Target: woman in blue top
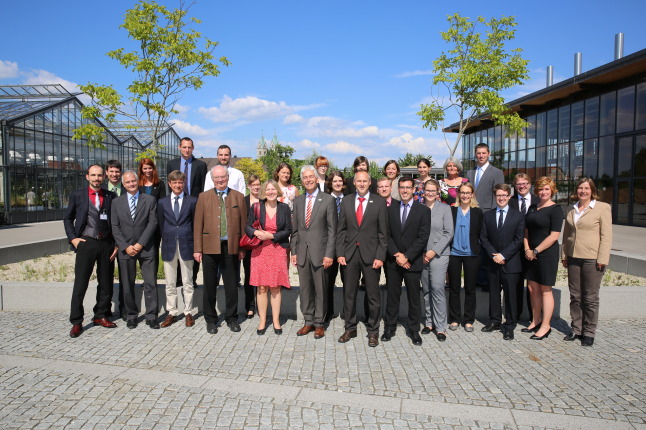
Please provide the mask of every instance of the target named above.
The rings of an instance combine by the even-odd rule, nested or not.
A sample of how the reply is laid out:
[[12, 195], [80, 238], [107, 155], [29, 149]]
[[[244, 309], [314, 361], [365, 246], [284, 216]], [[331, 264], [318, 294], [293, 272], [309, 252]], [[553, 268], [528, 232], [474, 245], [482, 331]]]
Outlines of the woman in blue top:
[[[456, 331], [461, 322], [464, 326], [465, 331], [472, 332], [475, 319], [476, 299], [475, 287], [479, 265], [479, 254], [480, 250], [479, 237], [482, 223], [483, 213], [479, 208], [475, 196], [475, 190], [472, 184], [468, 182], [461, 185], [458, 190], [459, 207], [451, 207], [454, 223], [454, 233], [449, 260], [448, 272], [449, 276], [449, 328]], [[465, 292], [464, 317], [462, 318], [460, 298], [461, 276], [462, 269], [464, 272], [464, 286]]]

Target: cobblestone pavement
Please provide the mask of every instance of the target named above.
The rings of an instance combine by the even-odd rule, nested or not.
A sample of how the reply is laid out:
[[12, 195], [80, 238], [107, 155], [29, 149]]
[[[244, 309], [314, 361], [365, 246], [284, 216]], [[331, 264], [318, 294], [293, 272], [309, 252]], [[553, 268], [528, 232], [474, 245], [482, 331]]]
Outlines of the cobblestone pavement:
[[217, 335], [209, 335], [200, 316], [193, 328], [185, 328], [183, 322], [154, 332], [144, 324], [130, 331], [120, 319], [116, 330], [85, 325], [86, 331], [77, 339], [68, 338], [69, 325], [66, 313], [24, 312], [0, 312], [0, 428], [162, 428], [406, 428], [525, 428], [646, 429], [646, 341], [643, 335], [646, 321], [601, 321], [594, 348], [586, 348], [560, 340], [568, 327], [563, 319], [556, 322], [551, 337], [541, 342], [532, 341], [517, 329], [516, 341], [503, 341], [500, 333], [481, 333], [477, 322], [475, 333], [449, 332], [447, 341], [439, 344], [433, 335], [425, 336], [422, 347], [414, 347], [400, 326], [394, 339], [375, 348], [368, 348], [365, 329], [360, 325], [359, 337], [344, 345], [336, 343], [344, 327], [337, 317], [323, 339], [294, 335], [302, 323], [290, 319], [283, 323], [284, 335], [276, 336], [270, 328], [264, 336], [256, 336], [257, 319], [241, 322], [242, 332], [233, 334], [224, 324]]

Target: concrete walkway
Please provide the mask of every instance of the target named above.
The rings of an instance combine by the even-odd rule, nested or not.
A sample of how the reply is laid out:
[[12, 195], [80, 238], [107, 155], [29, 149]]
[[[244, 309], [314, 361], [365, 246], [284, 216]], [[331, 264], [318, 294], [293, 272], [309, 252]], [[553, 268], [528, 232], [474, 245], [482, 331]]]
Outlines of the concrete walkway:
[[119, 320], [116, 330], [85, 325], [86, 331], [77, 339], [69, 338], [66, 312], [0, 312], [0, 428], [81, 428], [114, 429], [144, 428], [167, 429], [200, 428], [430, 428], [453, 429], [475, 428], [514, 429], [646, 429], [646, 361], [642, 358], [646, 347], [644, 320], [601, 320], [595, 346], [587, 348], [560, 340], [568, 327], [563, 320], [556, 321], [551, 337], [538, 343], [519, 331], [515, 341], [504, 341], [499, 333], [482, 333], [478, 322], [475, 333], [449, 332], [447, 342], [439, 343], [433, 335], [425, 336], [423, 345], [415, 348], [400, 327], [394, 340], [369, 349], [363, 324], [359, 328], [359, 337], [344, 345], [335, 341], [344, 329], [341, 320], [334, 319], [324, 339], [294, 335], [301, 323], [290, 319], [283, 322], [284, 335], [276, 336], [270, 328], [264, 336], [256, 336], [257, 319], [241, 321], [242, 332], [233, 334], [224, 324], [216, 335], [207, 334], [203, 318], [198, 318], [195, 328], [185, 328], [182, 321], [166, 329], [153, 331], [143, 324], [131, 331]]

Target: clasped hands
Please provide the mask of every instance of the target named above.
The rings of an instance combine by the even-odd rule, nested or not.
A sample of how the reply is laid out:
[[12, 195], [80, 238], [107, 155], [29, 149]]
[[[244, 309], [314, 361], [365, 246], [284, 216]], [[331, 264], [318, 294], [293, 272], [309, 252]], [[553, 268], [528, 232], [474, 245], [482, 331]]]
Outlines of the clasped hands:
[[493, 254], [492, 254], [494, 262], [501, 265], [505, 264], [505, 260], [501, 253], [495, 253]]

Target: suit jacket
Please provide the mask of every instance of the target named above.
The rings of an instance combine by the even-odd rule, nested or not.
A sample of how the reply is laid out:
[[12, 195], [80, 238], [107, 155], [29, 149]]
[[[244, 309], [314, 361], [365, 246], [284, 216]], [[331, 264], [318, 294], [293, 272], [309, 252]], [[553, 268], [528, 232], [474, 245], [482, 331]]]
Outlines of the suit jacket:
[[454, 225], [452, 217], [451, 206], [441, 202], [436, 202], [430, 212], [430, 233], [425, 250], [433, 250], [439, 256], [446, 256], [450, 255], [452, 238], [454, 233]]
[[[153, 186], [152, 190], [150, 195], [154, 197], [157, 201], [167, 195], [166, 190], [166, 186], [164, 182], [160, 181], [158, 184]], [[140, 186], [139, 189], [140, 194], [146, 194], [144, 186]]]
[[193, 223], [197, 198], [184, 193], [182, 200], [183, 200], [178, 219], [176, 219], [173, 209], [174, 203], [174, 193], [159, 200], [157, 209], [159, 230], [161, 235], [161, 253], [163, 261], [170, 261], [174, 258], [176, 251], [176, 244], [179, 243], [180, 256], [182, 260], [192, 260], [194, 249]]
[[[222, 208], [216, 190], [213, 189], [200, 194], [197, 202], [194, 221], [194, 253], [219, 254], [223, 253], [221, 249], [220, 218]], [[239, 243], [247, 218], [247, 211], [243, 195], [237, 191], [229, 189], [225, 202], [225, 210], [227, 222], [228, 254], [239, 254]]]
[[[520, 211], [521, 206], [519, 202], [519, 198], [517, 194], [513, 196], [512, 196], [509, 201], [509, 205], [510, 207]], [[537, 205], [540, 201], [539, 197], [532, 193], [530, 193], [530, 203], [527, 207], [527, 211], [529, 211], [529, 207], [533, 205]]]
[[562, 260], [571, 257], [585, 259], [595, 259], [598, 264], [609, 264], [610, 253], [612, 244], [612, 220], [611, 207], [609, 204], [596, 200], [594, 208], [587, 209], [575, 224], [574, 217], [575, 210], [573, 206], [566, 215], [563, 233], [562, 250]]
[[314, 202], [311, 215], [311, 221], [309, 227], [305, 223], [305, 213], [308, 199], [306, 193], [299, 196], [294, 200], [294, 205], [292, 226], [293, 230], [291, 240], [291, 252], [297, 256], [297, 264], [302, 267], [306, 262], [305, 258], [309, 250], [309, 257], [314, 266], [321, 266], [324, 257], [335, 258], [337, 215], [335, 198], [319, 190]]
[[[509, 208], [502, 228], [498, 231], [497, 224], [497, 211], [494, 210], [484, 213], [480, 239], [485, 252], [490, 269], [501, 268], [504, 273], [518, 273], [522, 272], [522, 262], [520, 256], [520, 251], [522, 247], [524, 237], [525, 223], [524, 216], [518, 211]], [[491, 256], [495, 253], [501, 253], [505, 258], [505, 264], [499, 265], [493, 261]]]
[[398, 268], [394, 254], [399, 252], [403, 253], [411, 264], [410, 271], [421, 271], [423, 267], [423, 255], [427, 243], [429, 239], [430, 229], [430, 220], [431, 214], [429, 208], [415, 201], [411, 201], [412, 204], [407, 216], [406, 222], [402, 227], [400, 211], [401, 202], [393, 203], [387, 208], [389, 229], [388, 230], [388, 255], [386, 264], [391, 268]]
[[[190, 185], [190, 195], [197, 198], [204, 190], [205, 179], [208, 172], [206, 163], [194, 157], [191, 164]], [[167, 175], [171, 172], [175, 170], [183, 171], [182, 163], [183, 159], [181, 157], [176, 159], [170, 160], [167, 164]]]
[[[126, 193], [126, 191], [121, 182], [120, 181], [118, 185], [119, 186], [115, 187], [120, 189], [120, 193], [117, 195], [115, 192], [113, 198], [115, 198]], [[109, 191], [108, 185], [110, 184], [106, 183], [102, 185], [102, 189], [106, 190], [104, 191]]]
[[[483, 212], [486, 212], [497, 207], [495, 199], [493, 187], [497, 184], [504, 183], [504, 176], [502, 171], [490, 163], [482, 175], [475, 190], [476, 199]], [[471, 183], [475, 185], [476, 170], [469, 170], [467, 173], [467, 177]]]
[[156, 257], [157, 251], [155, 238], [158, 224], [157, 215], [157, 202], [155, 198], [149, 195], [140, 193], [136, 208], [134, 221], [130, 215], [129, 200], [131, 196], [127, 192], [114, 200], [112, 207], [112, 220], [111, 218], [113, 236], [119, 249], [118, 258], [122, 260], [126, 260], [132, 258], [125, 251], [128, 246], [138, 243], [144, 247], [137, 256], [148, 257]]
[[[286, 203], [278, 202], [276, 213], [276, 220], [277, 230], [272, 241], [287, 249], [290, 245], [289, 240], [292, 230], [291, 210]], [[253, 209], [250, 209], [244, 229], [245, 233], [251, 238], [253, 237], [255, 230], [252, 225], [256, 219]], [[261, 228], [265, 230], [265, 223], [266, 213], [265, 200], [260, 200], [259, 205], [259, 213]]]
[[[480, 248], [481, 248], [479, 240], [480, 240], [480, 234], [482, 226], [483, 213], [480, 208], [470, 208], [469, 242], [472, 255], [476, 256], [479, 255]], [[453, 220], [454, 232], [455, 234], [455, 226], [457, 218], [457, 210], [462, 210], [457, 207], [451, 207], [452, 214]]]
[[[74, 239], [81, 237], [83, 231], [87, 225], [88, 211], [89, 206], [88, 187], [73, 191], [70, 197], [63, 221], [66, 235], [70, 243]], [[106, 213], [108, 217], [108, 226], [111, 226], [111, 210], [113, 201], [117, 196], [113, 193], [104, 189], [104, 199], [100, 209], [100, 213]], [[71, 250], [77, 252], [73, 245], [71, 245]]]
[[348, 261], [357, 251], [365, 265], [371, 265], [375, 259], [385, 262], [388, 243], [388, 214], [385, 200], [376, 193], [370, 193], [365, 208], [361, 225], [359, 226], [356, 219], [355, 204], [356, 194], [350, 194], [342, 199], [338, 223], [336, 245], [337, 251], [336, 255], [345, 257]]

